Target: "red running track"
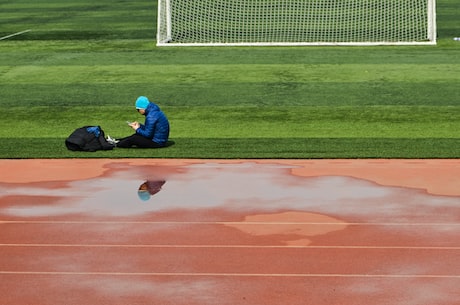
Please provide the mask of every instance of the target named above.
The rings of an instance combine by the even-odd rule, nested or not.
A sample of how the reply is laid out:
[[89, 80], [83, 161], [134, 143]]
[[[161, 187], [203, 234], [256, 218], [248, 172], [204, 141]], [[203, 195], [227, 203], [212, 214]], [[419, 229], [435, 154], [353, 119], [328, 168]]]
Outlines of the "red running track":
[[[342, 304], [442, 305], [457, 304], [460, 282], [460, 160], [213, 160], [101, 159], [47, 160], [0, 160], [0, 304], [11, 305], [72, 304], [200, 304], [310, 304], [321, 305]], [[137, 191], [145, 181], [149, 191]]]

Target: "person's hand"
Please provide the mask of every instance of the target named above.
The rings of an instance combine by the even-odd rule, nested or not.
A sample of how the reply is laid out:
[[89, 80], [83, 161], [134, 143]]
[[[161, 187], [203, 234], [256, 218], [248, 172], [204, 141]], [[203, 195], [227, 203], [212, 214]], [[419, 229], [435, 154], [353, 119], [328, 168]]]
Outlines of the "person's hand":
[[137, 122], [133, 122], [130, 124], [128, 125], [130, 126], [135, 130], [136, 130], [140, 127], [140, 123], [136, 121]]

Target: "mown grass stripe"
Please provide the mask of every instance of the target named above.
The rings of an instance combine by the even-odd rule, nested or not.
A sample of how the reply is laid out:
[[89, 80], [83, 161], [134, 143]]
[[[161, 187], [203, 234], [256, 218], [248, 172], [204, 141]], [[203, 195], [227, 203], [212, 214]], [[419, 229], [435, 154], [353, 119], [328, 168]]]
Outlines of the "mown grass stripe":
[[6, 84], [29, 83], [39, 84], [44, 83], [65, 84], [78, 82], [89, 83], [117, 83], [158, 82], [165, 83], [169, 82], [180, 83], [215, 82], [243, 83], [266, 82], [294, 82], [298, 83], [319, 82], [371, 82], [375, 81], [390, 82], [403, 82], [414, 83], [432, 81], [436, 82], [458, 80], [460, 64], [452, 65], [411, 64], [391, 65], [374, 64], [370, 65], [353, 64], [341, 65], [274, 65], [248, 65], [244, 64], [226, 65], [183, 65], [167, 66], [146, 64], [142, 65], [108, 65], [100, 66], [50, 65], [46, 61], [41, 65], [27, 65], [7, 67], [8, 71], [0, 76], [0, 80]]
[[[460, 107], [382, 106], [344, 106], [331, 108], [326, 106], [294, 106], [281, 108], [253, 106], [237, 107], [233, 106], [183, 107], [166, 107], [161, 108], [167, 113], [171, 123], [171, 136], [183, 138], [277, 138], [366, 138], [370, 139], [387, 138], [410, 138], [414, 139], [429, 138], [456, 138], [460, 129]], [[131, 131], [124, 121], [144, 120], [132, 107], [117, 106], [67, 107], [13, 107], [4, 110], [2, 124], [9, 126], [20, 120], [21, 129], [0, 129], [0, 137], [41, 137], [66, 136], [77, 127], [88, 125], [101, 125], [109, 135], [117, 137], [128, 135]], [[24, 113], [35, 119], [21, 121]]]
[[[431, 138], [417, 139], [396, 139], [378, 138], [374, 139], [350, 138], [339, 139], [333, 138], [257, 138], [235, 139], [218, 139], [206, 137], [207, 138], [172, 138], [175, 144], [167, 148], [155, 150], [131, 149], [116, 149], [109, 151], [99, 151], [92, 153], [68, 151], [65, 147], [64, 142], [65, 138], [0, 138], [3, 144], [0, 148], [0, 155], [4, 158], [182, 158], [215, 159], [238, 158], [256, 159], [261, 158], [276, 159], [285, 158], [300, 159], [309, 158], [313, 159], [330, 158], [416, 158], [457, 158], [460, 154], [460, 139], [456, 138], [448, 139]], [[10, 154], [13, 149], [14, 154]]]

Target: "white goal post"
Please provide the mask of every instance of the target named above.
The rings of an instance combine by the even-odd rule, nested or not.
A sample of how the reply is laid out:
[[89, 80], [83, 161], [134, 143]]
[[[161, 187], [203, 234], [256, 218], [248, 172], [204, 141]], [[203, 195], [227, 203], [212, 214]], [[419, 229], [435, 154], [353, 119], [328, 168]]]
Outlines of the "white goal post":
[[158, 0], [158, 13], [157, 46], [229, 46], [338, 45], [405, 45], [436, 44], [436, 0]]

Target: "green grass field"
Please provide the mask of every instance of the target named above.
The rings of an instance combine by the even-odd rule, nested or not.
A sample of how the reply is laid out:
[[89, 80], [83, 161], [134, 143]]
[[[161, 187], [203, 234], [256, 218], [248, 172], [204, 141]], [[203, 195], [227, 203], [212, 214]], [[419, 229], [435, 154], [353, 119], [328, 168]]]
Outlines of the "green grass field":
[[[0, 0], [0, 37], [30, 29], [31, 31], [0, 41], [0, 109], [2, 116], [0, 123], [0, 158], [84, 158], [89, 157], [132, 158], [136, 157], [167, 158], [458, 158], [460, 154], [460, 42], [451, 39], [460, 35], [460, 3], [456, 0], [437, 0], [438, 46], [370, 47], [198, 47], [192, 48], [156, 47], [156, 1], [71, 0]], [[160, 105], [170, 119], [172, 147], [153, 150], [127, 149], [90, 153], [77, 153], [66, 150], [64, 140], [74, 129], [86, 125], [100, 125], [107, 134], [117, 138], [132, 133], [125, 120], [144, 120], [134, 109], [134, 102], [138, 95], [146, 95]]]

